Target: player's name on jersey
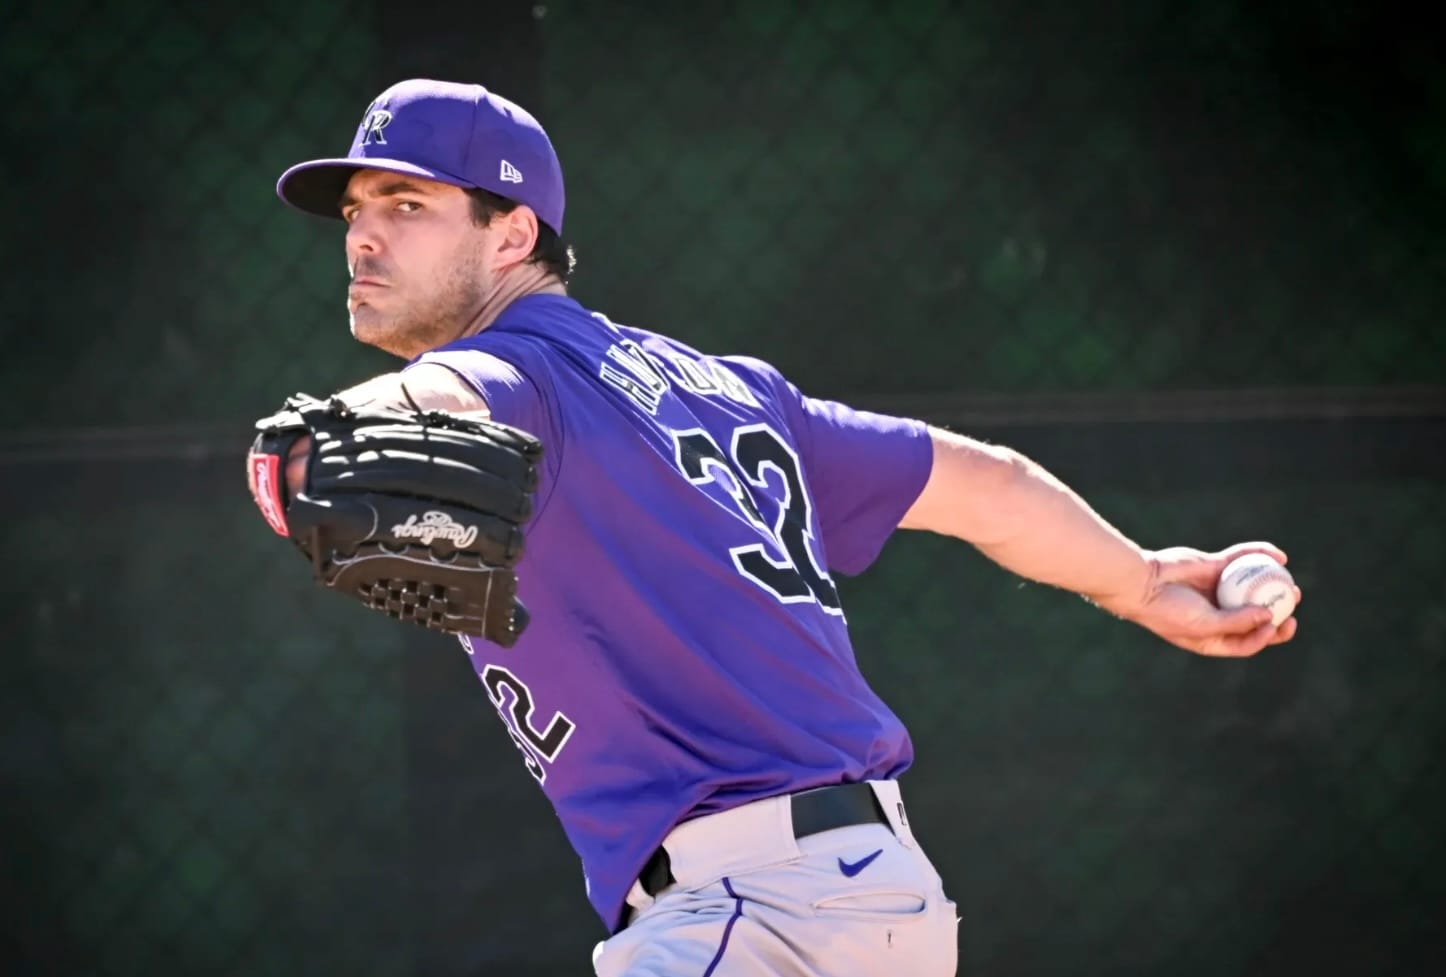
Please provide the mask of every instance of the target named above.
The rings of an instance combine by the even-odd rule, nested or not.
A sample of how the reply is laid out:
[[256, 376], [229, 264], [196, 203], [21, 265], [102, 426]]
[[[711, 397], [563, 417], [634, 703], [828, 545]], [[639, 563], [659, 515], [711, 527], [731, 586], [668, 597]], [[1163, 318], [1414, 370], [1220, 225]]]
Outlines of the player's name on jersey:
[[699, 396], [720, 395], [749, 406], [759, 406], [751, 391], [730, 369], [712, 358], [693, 359], [675, 351], [661, 356], [650, 352], [632, 340], [623, 339], [609, 347], [599, 369], [601, 378], [624, 393], [649, 414], [656, 415], [663, 396], [670, 391], [674, 383]]

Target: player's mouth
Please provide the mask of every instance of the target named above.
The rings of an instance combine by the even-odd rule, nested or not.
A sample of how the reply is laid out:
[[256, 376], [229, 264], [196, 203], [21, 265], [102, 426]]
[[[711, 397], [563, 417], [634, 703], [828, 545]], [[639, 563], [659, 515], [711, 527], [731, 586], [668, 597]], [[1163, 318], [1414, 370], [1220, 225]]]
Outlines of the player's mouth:
[[347, 305], [349, 312], [354, 314], [361, 306], [377, 302], [382, 300], [380, 293], [388, 289], [390, 285], [377, 279], [362, 277], [350, 282], [347, 292]]

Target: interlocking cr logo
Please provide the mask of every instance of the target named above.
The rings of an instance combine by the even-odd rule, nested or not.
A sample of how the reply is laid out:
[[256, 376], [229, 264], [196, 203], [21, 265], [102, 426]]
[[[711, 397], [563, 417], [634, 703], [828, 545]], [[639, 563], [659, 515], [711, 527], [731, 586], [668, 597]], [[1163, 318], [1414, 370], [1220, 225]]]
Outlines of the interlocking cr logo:
[[392, 120], [392, 113], [384, 109], [378, 109], [370, 112], [364, 120], [361, 142], [363, 146], [375, 143], [385, 145], [386, 141], [383, 131]]

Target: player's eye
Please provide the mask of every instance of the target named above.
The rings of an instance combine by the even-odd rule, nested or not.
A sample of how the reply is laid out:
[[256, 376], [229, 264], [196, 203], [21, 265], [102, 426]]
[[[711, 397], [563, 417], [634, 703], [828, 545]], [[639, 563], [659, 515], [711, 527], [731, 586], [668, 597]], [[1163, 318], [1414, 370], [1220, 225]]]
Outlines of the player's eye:
[[421, 204], [415, 201], [406, 200], [402, 200], [397, 202], [397, 208], [409, 213], [421, 209]]

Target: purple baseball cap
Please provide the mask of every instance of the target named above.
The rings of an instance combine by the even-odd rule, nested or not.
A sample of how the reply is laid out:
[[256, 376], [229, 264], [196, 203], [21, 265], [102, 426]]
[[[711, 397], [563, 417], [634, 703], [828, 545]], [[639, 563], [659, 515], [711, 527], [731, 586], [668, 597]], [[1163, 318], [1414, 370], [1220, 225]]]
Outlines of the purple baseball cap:
[[425, 79], [411, 79], [397, 83], [379, 95], [366, 110], [346, 157], [302, 162], [287, 169], [277, 182], [277, 194], [288, 204], [312, 214], [340, 219], [338, 202], [352, 174], [361, 169], [374, 169], [421, 177], [465, 188], [481, 188], [530, 207], [553, 231], [561, 234], [565, 199], [561, 166], [550, 141], [537, 120], [520, 106], [479, 86]]

